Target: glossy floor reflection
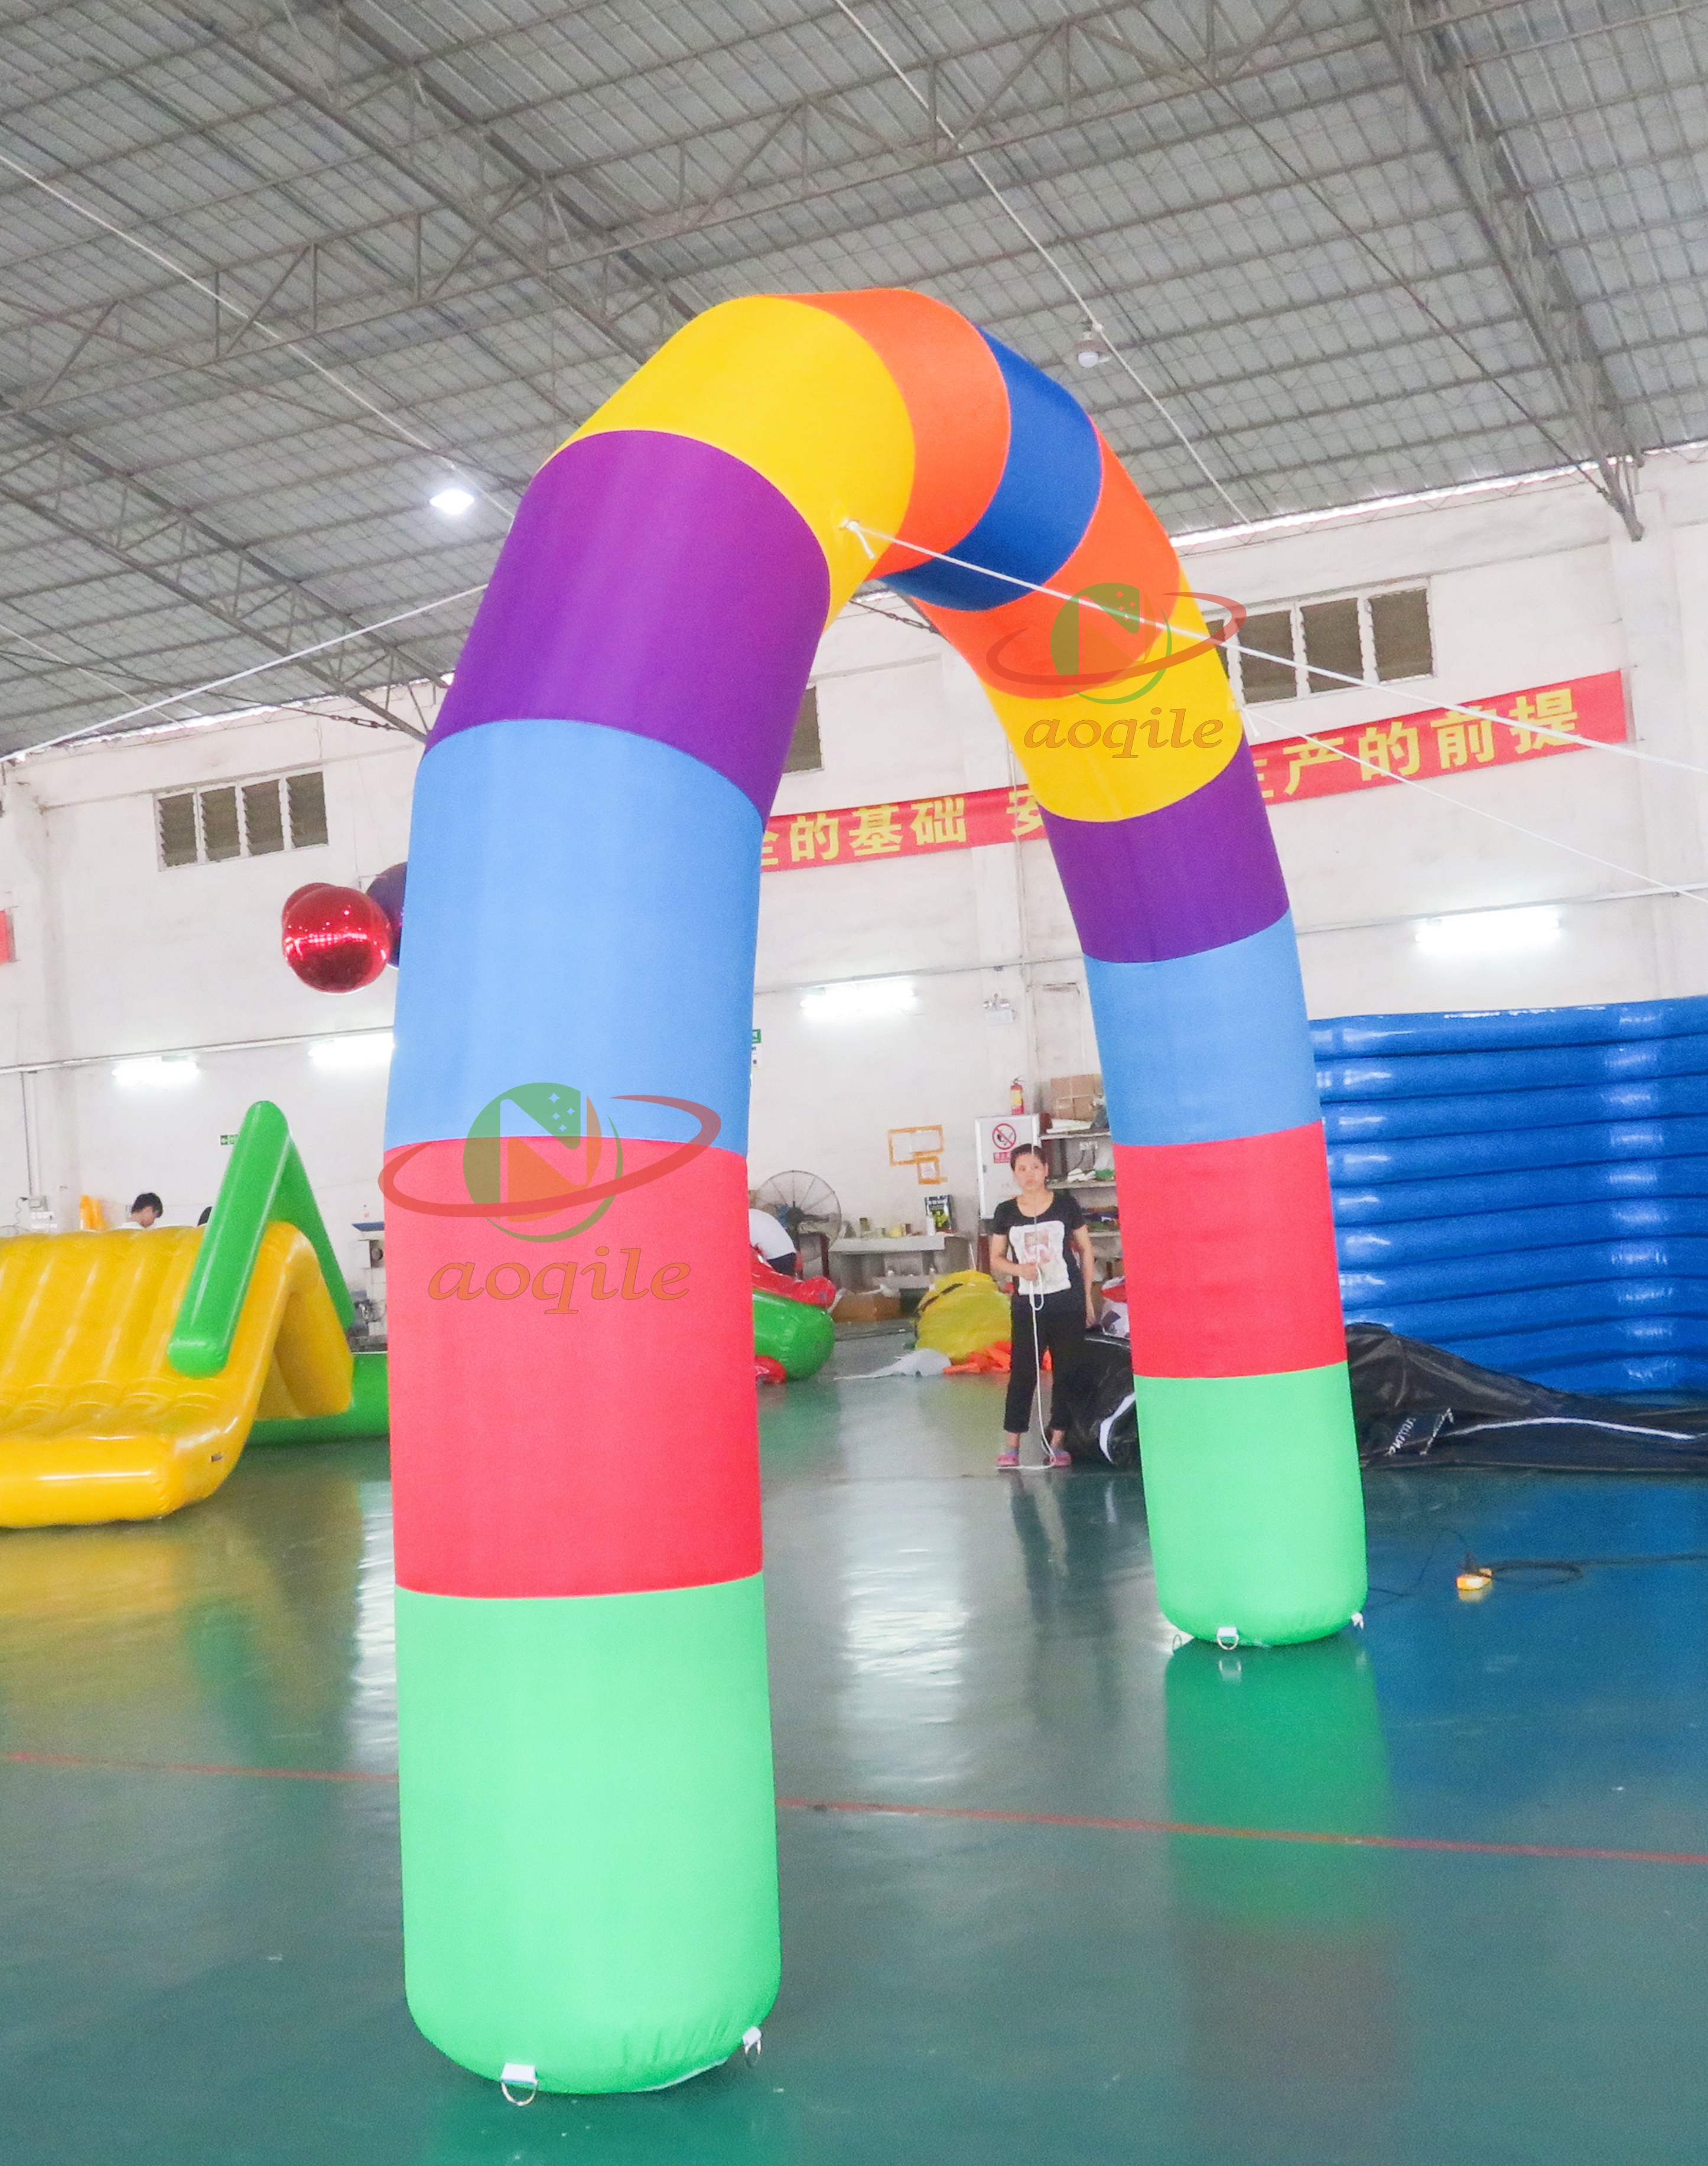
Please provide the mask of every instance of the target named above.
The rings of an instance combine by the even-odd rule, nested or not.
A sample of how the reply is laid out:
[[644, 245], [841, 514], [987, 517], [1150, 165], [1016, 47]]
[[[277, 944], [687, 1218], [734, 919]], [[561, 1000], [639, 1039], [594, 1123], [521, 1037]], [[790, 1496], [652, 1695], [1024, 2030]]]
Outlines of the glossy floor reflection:
[[[1175, 1640], [1155, 1611], [1139, 1480], [992, 1471], [1001, 1387], [984, 1381], [852, 1382], [827, 1376], [764, 1400], [771, 1609], [786, 1933], [785, 1984], [762, 2058], [657, 2097], [507, 2105], [414, 2034], [399, 1989], [386, 1457], [371, 1445], [253, 1452], [213, 1500], [159, 1526], [0, 1536], [0, 2158], [8, 2166], [319, 2166], [650, 2165], [868, 2166], [873, 2160], [1197, 2166], [1434, 2166], [1463, 2150], [1492, 2161], [1679, 2161], [1708, 2151], [1708, 2066], [1697, 2044], [1708, 1988], [1708, 1564], [1605, 1567], [1459, 1603], [1452, 1582], [1458, 1556], [1595, 1557], [1708, 1550], [1708, 1483], [1467, 1474], [1386, 1477], [1370, 1490], [1376, 1582], [1366, 1631], [1309, 1649], [1227, 1656]], [[875, 1367], [895, 1350], [880, 1339], [843, 1348], [839, 1371]]]

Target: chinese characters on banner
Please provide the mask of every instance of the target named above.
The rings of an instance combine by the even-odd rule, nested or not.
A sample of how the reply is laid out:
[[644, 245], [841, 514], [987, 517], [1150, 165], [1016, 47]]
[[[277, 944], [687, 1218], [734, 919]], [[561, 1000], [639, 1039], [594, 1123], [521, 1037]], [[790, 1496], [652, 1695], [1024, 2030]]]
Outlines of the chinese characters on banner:
[[1628, 735], [1622, 676], [1615, 672], [1473, 701], [1481, 716], [1441, 708], [1375, 724], [1313, 732], [1315, 742], [1295, 737], [1252, 747], [1264, 798], [1276, 804], [1361, 790], [1409, 779], [1425, 780], [1570, 752], [1578, 748], [1547, 732], [1566, 732], [1580, 738], [1619, 743]]
[[[1480, 716], [1442, 708], [1377, 723], [1314, 732], [1316, 742], [1295, 737], [1252, 747], [1263, 795], [1273, 805], [1348, 793], [1410, 779], [1425, 780], [1570, 752], [1578, 747], [1545, 732], [1565, 732], [1581, 739], [1622, 742], [1628, 732], [1622, 678], [1617, 671], [1477, 700]], [[1021, 785], [970, 793], [775, 816], [766, 825], [761, 863], [765, 871], [872, 861], [1033, 839], [1044, 834], [1042, 814], [1029, 787]]]
[[1042, 816], [1029, 788], [1023, 785], [976, 792], [774, 817], [767, 822], [761, 862], [763, 869], [776, 870], [916, 855], [1026, 839], [1044, 834]]

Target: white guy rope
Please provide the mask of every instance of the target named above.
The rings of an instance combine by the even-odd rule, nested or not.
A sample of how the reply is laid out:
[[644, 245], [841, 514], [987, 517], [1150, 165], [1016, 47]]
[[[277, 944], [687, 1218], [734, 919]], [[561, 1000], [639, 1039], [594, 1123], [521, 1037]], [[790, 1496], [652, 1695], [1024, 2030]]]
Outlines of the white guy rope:
[[297, 342], [271, 329], [241, 303], [224, 296], [217, 288], [145, 239], [123, 227], [1, 150], [1, 165], [76, 214], [140, 253], [210, 299], [217, 309], [240, 317], [268, 344], [288, 351], [397, 436], [420, 450], [466, 472], [465, 465], [452, 451], [425, 436]]
[[[1686, 887], [1655, 880], [1652, 875], [1472, 805], [1456, 794], [1441, 790], [1362, 758], [1320, 735], [1299, 730], [1293, 735], [1323, 748], [1365, 769], [1445, 802], [1459, 810], [1541, 843], [1603, 866], [1641, 884], [1646, 891], [1679, 896], [1708, 906], [1708, 897]], [[859, 536], [900, 546], [971, 571], [981, 572], [1005, 583], [1064, 601], [1086, 603], [1087, 599], [977, 565], [904, 538], [889, 536], [849, 518], [842, 524]], [[1626, 753], [1693, 774], [1708, 775], [1708, 769], [1639, 752], [1634, 748], [1608, 744], [1568, 732], [1549, 730], [1539, 733], [1552, 736], [1568, 744]], [[1122, 625], [1137, 623], [1196, 638], [1191, 630], [1133, 612], [1117, 610], [1091, 601], [1089, 605]], [[1473, 706], [1453, 706], [1448, 711], [1497, 721], [1505, 727], [1514, 726], [1507, 719]], [[1256, 658], [1279, 662], [1282, 658], [1243, 648]], [[1346, 683], [1357, 684], [1363, 680], [1346, 678]]]
[[[1192, 629], [1133, 610], [1102, 604], [1087, 595], [1073, 594], [1029, 581], [928, 547], [924, 544], [888, 535], [849, 517], [842, 525], [863, 537], [898, 546], [1023, 589], [1097, 610], [1124, 627], [1140, 625], [1193, 639], [1204, 637]], [[1589, 738], [1528, 719], [1520, 723], [1472, 704], [1446, 701], [1438, 703], [1447, 714], [1489, 721], [1507, 728], [1521, 727], [1532, 734], [1708, 779], [1708, 767], [1670, 758], [1632, 744]], [[1308, 663], [1309, 675], [1331, 678], [1349, 688], [1371, 689], [1367, 679]], [[1240, 653], [1290, 669], [1296, 667], [1294, 657], [1281, 657], [1241, 642]], [[1311, 742], [1323, 742], [1304, 731], [1292, 732]], [[1139, 662], [1130, 674], [1139, 674], [1145, 665]]]
[[486, 581], [241, 670], [155, 700], [81, 728], [1, 756], [0, 766], [117, 728], [130, 721], [281, 668], [484, 592]]

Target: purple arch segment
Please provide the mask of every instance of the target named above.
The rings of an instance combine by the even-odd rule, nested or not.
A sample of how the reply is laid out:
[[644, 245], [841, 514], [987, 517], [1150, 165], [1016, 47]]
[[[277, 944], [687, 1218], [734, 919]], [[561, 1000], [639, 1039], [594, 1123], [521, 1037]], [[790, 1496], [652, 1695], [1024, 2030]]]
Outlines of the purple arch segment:
[[1044, 811], [1043, 816], [1085, 954], [1105, 962], [1162, 962], [1243, 940], [1275, 923], [1288, 911], [1288, 897], [1254, 763], [1244, 743], [1225, 769], [1190, 796], [1155, 811], [1110, 822], [1081, 821]]
[[516, 716], [556, 717], [623, 730], [687, 753], [733, 782], [764, 815], [769, 812], [828, 609], [830, 578], [823, 552], [807, 524], [772, 484], [733, 456], [691, 438], [653, 431], [613, 431], [571, 441], [545, 464], [529, 487], [465, 645], [429, 748], [473, 726]]

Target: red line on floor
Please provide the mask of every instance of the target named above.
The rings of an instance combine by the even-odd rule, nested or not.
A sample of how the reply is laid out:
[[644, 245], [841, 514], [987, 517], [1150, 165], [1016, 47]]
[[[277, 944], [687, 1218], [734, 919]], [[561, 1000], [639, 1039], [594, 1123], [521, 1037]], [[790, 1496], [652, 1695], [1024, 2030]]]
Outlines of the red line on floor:
[[1525, 1844], [1329, 1831], [1240, 1827], [1149, 1819], [1089, 1816], [965, 1807], [779, 1798], [780, 1809], [828, 1813], [906, 1817], [1278, 1843], [1518, 1857], [1588, 1860], [1708, 1867], [1708, 1854], [1567, 1845]]
[[[775, 1801], [781, 1810], [1194, 1837], [1221, 1840], [1482, 1856], [1708, 1867], [1708, 1853], [1567, 1845], [1512, 1843], [1346, 1832], [1244, 1827], [1145, 1818], [1079, 1815], [978, 1807], [780, 1797]], [[157, 1762], [13, 1751], [0, 1752], [0, 1763], [87, 1772], [194, 1775], [396, 1786], [395, 1773], [343, 1769], [272, 1767], [222, 1763]]]
[[155, 1762], [14, 1751], [0, 1753], [0, 1764], [13, 1764], [84, 1771], [241, 1777], [311, 1782], [371, 1783], [396, 1786], [396, 1774], [354, 1770], [259, 1767], [218, 1763]]

